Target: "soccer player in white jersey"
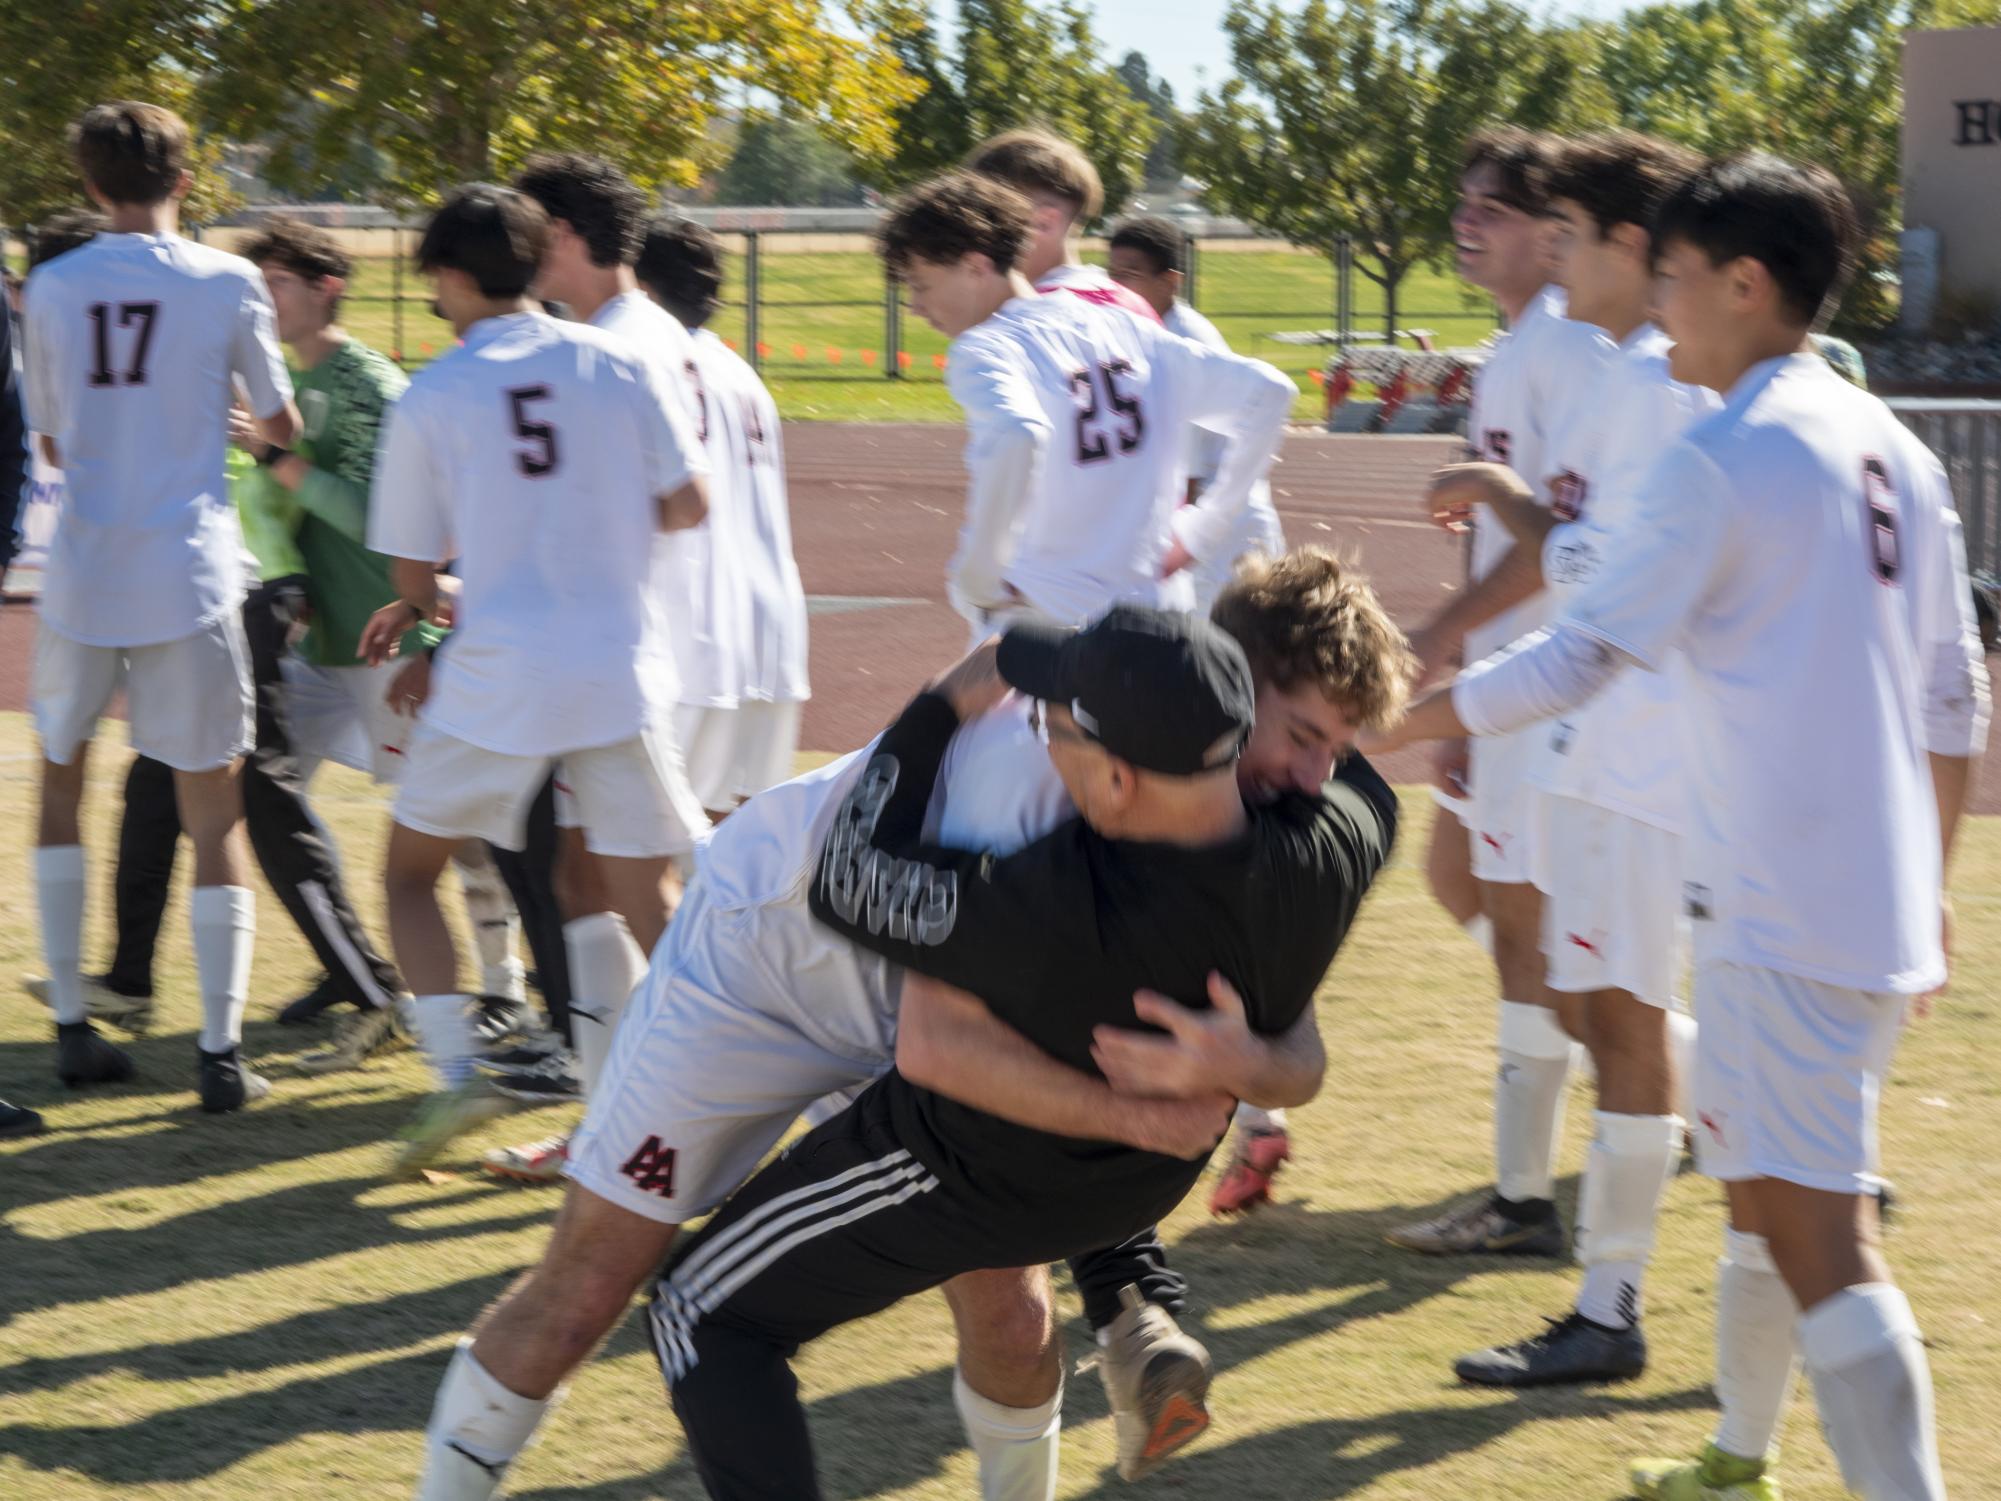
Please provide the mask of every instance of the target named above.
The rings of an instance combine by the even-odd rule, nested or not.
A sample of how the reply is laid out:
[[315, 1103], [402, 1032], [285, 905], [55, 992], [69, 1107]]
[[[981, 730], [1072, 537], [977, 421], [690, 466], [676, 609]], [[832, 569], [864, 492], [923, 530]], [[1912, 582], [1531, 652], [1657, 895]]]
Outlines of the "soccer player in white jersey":
[[1077, 146], [1040, 130], [1016, 129], [992, 137], [974, 149], [963, 163], [966, 169], [1009, 186], [1028, 200], [1032, 209], [1030, 232], [1019, 260], [1019, 268], [1039, 293], [1059, 292], [1091, 304], [1120, 308], [1147, 322], [1159, 322], [1162, 315], [1151, 303], [1102, 269], [1081, 262], [1076, 237], [1103, 212], [1104, 195], [1101, 178], [1087, 156]]
[[[633, 271], [647, 222], [647, 196], [618, 167], [601, 158], [576, 152], [531, 156], [513, 185], [546, 212], [552, 226], [534, 287], [536, 295], [563, 303], [579, 319], [612, 335], [642, 359], [683, 420], [685, 442], [696, 452], [692, 388], [686, 373], [693, 349], [686, 329], [639, 288]], [[638, 919], [626, 917], [582, 835], [576, 803], [559, 768], [556, 799], [559, 832], [554, 876], [572, 985], [571, 1022], [579, 1081], [586, 1096], [598, 1076], [621, 1010], [643, 970], [659, 927], [650, 911]], [[719, 641], [711, 612], [701, 603], [715, 504], [702, 524], [653, 538], [654, 604], [670, 647], [676, 701], [713, 658], [734, 656], [736, 631]], [[677, 722], [660, 725], [651, 732], [675, 828], [668, 854], [685, 859], [708, 822], [687, 775]], [[559, 1134], [488, 1155], [487, 1166], [515, 1178], [552, 1179], [559, 1173], [566, 1136]], [[502, 1080], [509, 1092], [558, 1091], [567, 1084], [554, 1076], [529, 1074]], [[679, 874], [670, 868], [666, 876], [667, 912], [678, 898]], [[548, 1068], [561, 1069], [567, 1061], [554, 1054]]]
[[[1561, 1255], [1565, 1236], [1554, 1205], [1554, 1162], [1573, 1043], [1550, 1003], [1541, 948], [1542, 902], [1531, 880], [1532, 792], [1527, 774], [1543, 737], [1528, 733], [1476, 743], [1469, 755], [1444, 757], [1440, 781], [1470, 780], [1470, 797], [1439, 799], [1465, 828], [1435, 818], [1433, 839], [1449, 841], [1451, 860], [1465, 837], [1499, 983], [1498, 1067], [1494, 1096], [1496, 1188], [1440, 1217], [1391, 1231], [1390, 1242], [1420, 1252]], [[1468, 141], [1453, 226], [1460, 274], [1495, 297], [1510, 326], [1475, 379], [1469, 440], [1476, 457], [1511, 468], [1548, 505], [1547, 443], [1569, 412], [1589, 399], [1614, 351], [1593, 328], [1562, 317], [1560, 291], [1548, 285], [1548, 180], [1557, 142], [1550, 138], [1503, 127], [1481, 132]], [[1526, 566], [1507, 575], [1506, 613], [1470, 632], [1456, 618], [1464, 592], [1412, 640], [1431, 672], [1444, 661], [1478, 658], [1541, 620], [1540, 579]], [[1510, 536], [1482, 507], [1473, 519], [1470, 577], [1484, 581], [1510, 552]]]
[[[1636, 1376], [1646, 1367], [1647, 1347], [1640, 1326], [1641, 1282], [1661, 1193], [1679, 1157], [1682, 1131], [1675, 1086], [1693, 1060], [1694, 1020], [1672, 1010], [1680, 955], [1680, 830], [1685, 799], [1676, 667], [1629, 675], [1612, 691], [1552, 728], [1528, 777], [1538, 793], [1535, 882], [1545, 899], [1544, 949], [1550, 987], [1567, 1007], [1593, 1058], [1599, 1106], [1580, 1199], [1576, 1252], [1586, 1271], [1575, 1311], [1531, 1339], [1467, 1356], [1456, 1365], [1462, 1379], [1492, 1385], [1523, 1386]], [[1571, 318], [1601, 330], [1619, 356], [1545, 448], [1554, 504], [1545, 508], [1515, 471], [1491, 462], [1466, 466], [1438, 493], [1468, 507], [1475, 492], [1544, 580], [1549, 609], [1558, 610], [1581, 589], [1634, 522], [1639, 489], [1656, 462], [1696, 419], [1717, 407], [1715, 394], [1673, 380], [1667, 337], [1649, 321], [1653, 284], [1650, 225], [1661, 204], [1691, 176], [1700, 160], [1682, 148], [1625, 131], [1563, 144], [1550, 183], [1558, 270]], [[1468, 627], [1482, 595], [1506, 597], [1512, 554], [1469, 590]]]
[[187, 125], [162, 107], [121, 101], [88, 110], [76, 130], [77, 157], [89, 192], [111, 221], [90, 243], [37, 269], [26, 286], [25, 385], [28, 424], [43, 435], [44, 458], [65, 471], [68, 497], [47, 560], [30, 697], [44, 760], [35, 870], [60, 1076], [72, 1086], [130, 1078], [131, 1060], [90, 1028], [79, 971], [85, 884], [79, 817], [88, 748], [98, 719], [122, 681], [134, 748], [173, 768], [181, 819], [196, 853], [191, 918], [203, 1006], [198, 1081], [204, 1111], [233, 1111], [269, 1088], [237, 1058], [254, 933], [254, 896], [244, 884], [239, 766], [251, 739], [251, 690], [239, 610], [245, 586], [241, 532], [226, 493], [224, 445], [238, 388], [262, 439], [284, 447], [301, 429], [263, 281], [252, 264], [179, 237], [178, 208], [189, 187]]
[[[660, 219], [650, 226], [636, 271], [651, 295], [692, 333], [691, 373], [699, 432], [710, 454], [711, 530], [716, 550], [732, 554], [710, 570], [709, 592], [714, 613], [740, 612], [744, 636], [733, 679], [719, 684], [736, 702], [733, 710], [690, 717], [685, 677], [682, 749], [698, 796], [712, 813], [725, 814], [745, 799], [791, 777], [799, 742], [802, 707], [809, 696], [807, 602], [793, 550], [781, 428], [775, 404], [755, 370], [706, 325], [721, 305], [723, 258], [720, 242], [706, 228], [686, 219]], [[723, 583], [738, 584], [742, 598], [732, 601], [720, 597]]]
[[1687, 663], [1681, 705], [1691, 744], [1683, 877], [1694, 934], [1698, 1057], [1693, 1094], [1700, 1162], [1729, 1192], [1730, 1224], [1718, 1282], [1718, 1430], [1697, 1460], [1636, 1465], [1635, 1490], [1666, 1501], [1763, 1501], [1779, 1494], [1770, 1454], [1801, 1356], [1846, 1484], [1868, 1501], [1942, 1499], [1927, 1362], [1914, 1314], [1881, 1255], [1872, 1198], [1878, 1092], [1910, 1002], [1944, 984], [1943, 873], [1986, 725], [1987, 694], [1956, 515], [1942, 467], [1878, 400], [1841, 380], [1810, 347], [1807, 334], [1853, 260], [1855, 214], [1828, 173], [1755, 154], [1710, 164], [1665, 205], [1656, 223], [1661, 313], [1678, 379], [1724, 393], [1724, 405], [1675, 444], [1645, 483], [1634, 522], [1552, 625], [1479, 664], [1417, 707], [1397, 739], [1506, 732], [1578, 709], [1633, 669], [1657, 670], [1677, 646]]
[[[810, 1102], [869, 1081], [896, 1058], [899, 1026], [923, 1036], [932, 1086], [951, 1097], [1060, 1134], [1125, 1141], [1168, 1153], [1206, 1151], [1220, 1122], [1163, 1095], [1203, 1096], [1213, 1087], [1282, 1105], [1312, 1096], [1325, 1063], [1310, 1015], [1277, 1041], [1255, 1038], [1236, 1009], [1200, 1014], [1163, 1002], [1145, 1012], [1172, 1035], [1100, 1031], [1102, 1071], [1123, 1093], [1053, 1061], [969, 996], [884, 964], [813, 921], [807, 905], [815, 859], [838, 808], [870, 757], [867, 749], [754, 797], [717, 831], [628, 1015], [603, 1093], [578, 1134], [568, 1194], [543, 1260], [462, 1343], [433, 1410], [422, 1498], [444, 1501], [490, 1496], [570, 1373], [631, 1306], [633, 1290], [659, 1267], [682, 1222], [698, 1217], [737, 1186]], [[1285, 792], [1317, 793], [1361, 725], [1383, 723], [1399, 709], [1409, 666], [1402, 639], [1371, 592], [1328, 551], [1308, 548], [1258, 566], [1219, 601], [1217, 620], [1243, 647], [1256, 691], [1256, 725], [1236, 771], [1246, 801], [1265, 803]], [[1053, 1494], [1057, 1415], [1053, 1398], [1056, 1330], [1045, 1273], [980, 1273], [947, 1285], [961, 1340], [958, 1405], [981, 1463], [984, 1496], [1016, 1501]], [[932, 813], [939, 841], [1016, 851], [1073, 811], [1018, 700], [964, 729], [948, 751]], [[1151, 1357], [1187, 1343], [1160, 1308], [1123, 1316], [1101, 1351], [1126, 1468], [1150, 1435], [1141, 1378]]]
[[[979, 634], [1007, 615], [1029, 609], [1063, 623], [1080, 624], [1122, 600], [1188, 609], [1193, 592], [1181, 571], [1223, 546], [1255, 483], [1268, 469], [1295, 392], [1290, 381], [1268, 365], [1197, 345], [1119, 311], [1037, 293], [1017, 267], [1033, 211], [1018, 193], [982, 175], [953, 171], [920, 186], [895, 204], [878, 231], [879, 253], [908, 290], [912, 309], [951, 339], [947, 384], [968, 418], [968, 512], [948, 574], [949, 598]], [[1184, 491], [1181, 434], [1195, 420], [1225, 432], [1232, 441], [1216, 478], [1197, 504], [1176, 509]]]
[[[470, 999], [457, 988], [457, 953], [437, 902], [434, 882], [457, 841], [473, 835], [510, 849], [522, 848], [527, 809], [559, 761], [611, 906], [648, 950], [666, 926], [668, 860], [687, 848], [691, 816], [678, 789], [670, 727], [675, 681], [658, 598], [655, 536], [697, 523], [705, 512], [704, 463], [677, 402], [634, 348], [606, 331], [547, 318], [528, 296], [551, 233], [548, 216], [529, 196], [479, 184], [456, 192], [428, 224], [417, 257], [461, 343], [421, 372], [392, 412], [374, 482], [369, 545], [390, 556], [400, 600], [380, 610], [363, 633], [362, 653], [378, 662], [416, 621], [446, 615], [454, 628], [410, 746], [387, 857], [388, 910], [398, 964], [413, 992], [419, 1038], [446, 1086], [406, 1133], [400, 1171], [419, 1169], [456, 1133], [498, 1112], [497, 1098], [472, 1085]], [[436, 570], [454, 559], [463, 592], [448, 604]]]

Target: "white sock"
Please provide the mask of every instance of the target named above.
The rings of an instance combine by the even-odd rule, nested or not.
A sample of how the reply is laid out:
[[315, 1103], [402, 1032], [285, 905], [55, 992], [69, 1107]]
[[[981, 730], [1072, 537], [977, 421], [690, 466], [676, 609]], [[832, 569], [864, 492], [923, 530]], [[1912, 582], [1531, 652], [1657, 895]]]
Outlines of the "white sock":
[[1675, 1110], [1685, 1121], [1694, 1119], [1693, 1106], [1697, 1059], [1698, 1026], [1694, 1015], [1672, 1010], [1668, 1014], [1668, 1039], [1672, 1073], [1673, 1098]]
[[457, 867], [482, 973], [481, 994], [500, 996], [520, 1003], [526, 1000], [525, 967], [516, 952], [519, 923], [509, 893], [495, 863], [483, 848], [470, 842], [452, 857]]
[[240, 1040], [253, 952], [255, 928], [255, 899], [250, 889], [237, 886], [200, 886], [193, 889], [189, 908], [203, 1012], [200, 1048], [216, 1054], [236, 1048]]
[[1654, 1242], [1659, 1202], [1676, 1163], [1682, 1125], [1678, 1117], [1599, 1112], [1595, 1116], [1596, 1131], [1586, 1161], [1576, 1224], [1575, 1247], [1586, 1272], [1577, 1305], [1579, 1312], [1596, 1323], [1617, 1328], [1636, 1324], [1640, 1317], [1643, 1272]]
[[1798, 1305], [1775, 1267], [1765, 1237], [1732, 1230], [1725, 1232], [1726, 1251], [1719, 1263], [1716, 1309], [1717, 1392], [1721, 1414], [1714, 1441], [1723, 1452], [1745, 1459], [1769, 1458], [1775, 1450], [1777, 1437], [1797, 1372]]
[[529, 1442], [543, 1416], [564, 1395], [561, 1387], [548, 1399], [536, 1400], [514, 1394], [488, 1373], [473, 1354], [471, 1339], [460, 1341], [437, 1395], [426, 1436], [426, 1462], [416, 1501], [485, 1501], [496, 1494], [507, 1467]]
[[1235, 1124], [1242, 1130], [1253, 1132], [1283, 1132], [1287, 1130], [1287, 1118], [1284, 1108], [1266, 1110], [1240, 1101], [1234, 1116]]
[[1462, 924], [1463, 931], [1482, 951], [1491, 957], [1493, 946], [1493, 932], [1491, 920], [1485, 914], [1475, 914]]
[[81, 845], [38, 847], [33, 853], [44, 960], [49, 973], [50, 999], [57, 1023], [71, 1024], [88, 1020], [80, 973], [82, 936], [86, 889], [85, 856]]
[[1570, 1065], [1572, 1043], [1552, 1009], [1504, 1000], [1500, 1002], [1499, 1049], [1500, 1062], [1495, 1091], [1495, 1137], [1498, 1193], [1509, 1201], [1546, 1200], [1554, 1195], [1554, 1163], [1563, 1116], [1564, 1086]]
[[1062, 1388], [1043, 1405], [1027, 1408], [1008, 1407], [980, 1395], [969, 1386], [961, 1372], [955, 1371], [952, 1395], [970, 1444], [978, 1460], [982, 1501], [1053, 1501], [1056, 1491], [1061, 1422]]
[[564, 939], [570, 967], [572, 1032], [586, 1101], [592, 1097], [610, 1051], [613, 1035], [632, 991], [646, 971], [645, 959], [620, 916], [606, 912], [575, 919], [564, 925]]
[[1936, 1447], [1932, 1388], [1927, 1359], [1911, 1307], [1902, 1291], [1887, 1282], [1853, 1285], [1820, 1302], [1799, 1321], [1800, 1342], [1813, 1383], [1825, 1435], [1838, 1460], [1845, 1485], [1867, 1501], [1943, 1501], [1945, 1490]]
[[413, 997], [409, 1010], [421, 1049], [446, 1089], [456, 1088], [470, 1081], [474, 1072], [472, 1061], [477, 1051], [475, 1034], [467, 997], [461, 993]]

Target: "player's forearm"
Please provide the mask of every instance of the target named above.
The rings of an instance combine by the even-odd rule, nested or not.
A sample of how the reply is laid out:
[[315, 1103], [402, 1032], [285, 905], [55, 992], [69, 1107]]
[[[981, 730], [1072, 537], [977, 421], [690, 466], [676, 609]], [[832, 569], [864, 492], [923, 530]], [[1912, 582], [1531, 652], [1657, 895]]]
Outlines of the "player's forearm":
[[439, 587], [435, 565], [421, 560], [392, 558], [390, 562], [390, 582], [399, 597], [416, 609], [420, 617], [428, 617], [436, 611], [439, 598]]
[[1308, 1103], [1317, 1096], [1324, 1080], [1326, 1057], [1315, 1014], [1310, 1006], [1295, 1025], [1277, 1038], [1255, 1038], [1246, 1054], [1246, 1069], [1238, 1079], [1222, 1084], [1221, 1089], [1249, 1104], [1265, 1110], [1294, 1108]]
[[1540, 543], [1532, 546], [1518, 540], [1489, 573], [1458, 592], [1422, 631], [1423, 637], [1434, 640], [1455, 640], [1487, 624], [1539, 593], [1544, 586]]
[[278, 411], [268, 416], [254, 418], [253, 423], [259, 437], [267, 443], [280, 448], [289, 448], [299, 437], [304, 427], [295, 403], [287, 399]]
[[1949, 862], [1959, 826], [1964, 813], [1976, 761], [1974, 757], [1933, 754], [1928, 756], [1937, 806], [1943, 862]]
[[664, 532], [690, 529], [703, 523], [707, 518], [709, 507], [708, 489], [704, 477], [697, 475], [673, 492], [658, 497], [658, 528]]
[[354, 541], [365, 545], [369, 494], [368, 482], [357, 483], [333, 471], [315, 465], [296, 454], [291, 454], [269, 467], [279, 484], [296, 495], [301, 507]]
[[1256, 366], [1262, 377], [1253, 381], [1215, 474], [1194, 504], [1177, 509], [1171, 521], [1174, 536], [1195, 559], [1210, 559], [1223, 547], [1250, 501], [1252, 490], [1269, 469], [1283, 437], [1285, 423], [1296, 392], [1290, 380], [1269, 367]]

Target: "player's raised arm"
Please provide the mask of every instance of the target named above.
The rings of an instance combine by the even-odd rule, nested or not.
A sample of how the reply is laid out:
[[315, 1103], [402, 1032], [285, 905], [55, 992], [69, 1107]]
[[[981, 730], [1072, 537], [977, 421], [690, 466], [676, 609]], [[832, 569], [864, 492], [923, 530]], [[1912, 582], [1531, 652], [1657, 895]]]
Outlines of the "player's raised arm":
[[1151, 356], [1166, 368], [1183, 393], [1183, 416], [1229, 439], [1213, 478], [1194, 503], [1178, 509], [1171, 522], [1175, 542], [1163, 572], [1172, 572], [1194, 559], [1206, 559], [1226, 543], [1257, 482], [1267, 473], [1276, 455], [1296, 391], [1292, 381], [1269, 364], [1151, 329], [1147, 333]]
[[304, 430], [276, 329], [274, 310], [261, 275], [246, 276], [231, 348], [231, 371], [241, 383], [259, 438], [278, 448], [289, 448]]
[[970, 434], [965, 459], [969, 475], [966, 521], [947, 571], [947, 591], [956, 609], [971, 618], [980, 618], [1015, 602], [1009, 598], [1003, 574], [1013, 555], [1025, 504], [1038, 486], [1053, 432], [1026, 371], [1005, 342], [981, 338], [977, 332], [959, 338], [953, 349], [947, 375], [948, 388], [965, 413]]

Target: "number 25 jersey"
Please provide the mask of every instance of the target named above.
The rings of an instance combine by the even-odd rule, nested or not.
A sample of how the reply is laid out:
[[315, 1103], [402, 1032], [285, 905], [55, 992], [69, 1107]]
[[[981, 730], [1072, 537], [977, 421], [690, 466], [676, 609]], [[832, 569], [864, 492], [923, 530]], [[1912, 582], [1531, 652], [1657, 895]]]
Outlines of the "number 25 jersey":
[[[1198, 560], [1224, 547], [1254, 483], [1268, 470], [1296, 390], [1290, 380], [1268, 365], [1182, 339], [1123, 311], [1067, 297], [1016, 298], [952, 343], [947, 381], [971, 428], [966, 458], [972, 481], [966, 521], [950, 570], [955, 604], [992, 608], [1004, 581], [1041, 613], [1079, 625], [1121, 601], [1189, 608], [1193, 597], [1184, 578], [1163, 582], [1158, 575], [1169, 540], [1177, 536]], [[1234, 440], [1199, 504], [1176, 511], [1185, 490], [1184, 433], [1195, 421]]]
[[550, 755], [618, 743], [669, 720], [677, 694], [670, 642], [654, 582], [658, 500], [707, 470], [677, 398], [664, 391], [641, 355], [610, 333], [526, 311], [483, 320], [469, 327], [461, 344], [419, 372], [391, 413], [375, 474], [368, 545], [394, 557], [434, 562], [456, 559], [463, 590], [425, 722], [471, 744], [509, 755]]

